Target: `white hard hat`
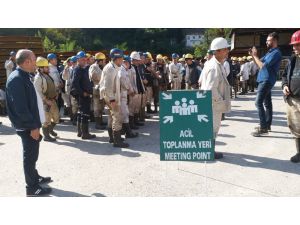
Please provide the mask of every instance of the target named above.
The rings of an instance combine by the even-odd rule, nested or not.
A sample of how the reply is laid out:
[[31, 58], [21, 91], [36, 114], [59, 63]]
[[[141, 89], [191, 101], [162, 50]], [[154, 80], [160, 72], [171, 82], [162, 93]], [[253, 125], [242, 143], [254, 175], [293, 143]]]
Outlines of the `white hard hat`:
[[141, 60], [140, 55], [138, 52], [134, 51], [133, 51], [130, 56], [131, 59], [140, 60]]
[[226, 48], [229, 48], [230, 46], [225, 38], [219, 37], [217, 38], [216, 38], [212, 41], [210, 50], [214, 50], [213, 51]]

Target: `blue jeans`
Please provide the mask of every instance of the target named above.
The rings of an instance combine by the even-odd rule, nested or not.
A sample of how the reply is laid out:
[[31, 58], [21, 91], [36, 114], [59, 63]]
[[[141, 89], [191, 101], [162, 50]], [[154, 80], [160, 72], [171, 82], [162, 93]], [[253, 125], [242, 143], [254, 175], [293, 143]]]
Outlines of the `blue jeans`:
[[268, 82], [262, 82], [258, 84], [257, 94], [255, 104], [258, 110], [259, 117], [260, 121], [260, 127], [263, 129], [265, 129], [271, 126], [273, 113], [272, 105], [271, 92], [273, 86]]
[[25, 179], [27, 187], [34, 187], [38, 185], [38, 176], [39, 178], [38, 172], [36, 169], [36, 163], [38, 159], [39, 153], [39, 141], [33, 139], [30, 135], [30, 130], [25, 130], [27, 131], [17, 131], [17, 134], [21, 137], [22, 141], [23, 149], [23, 164]]

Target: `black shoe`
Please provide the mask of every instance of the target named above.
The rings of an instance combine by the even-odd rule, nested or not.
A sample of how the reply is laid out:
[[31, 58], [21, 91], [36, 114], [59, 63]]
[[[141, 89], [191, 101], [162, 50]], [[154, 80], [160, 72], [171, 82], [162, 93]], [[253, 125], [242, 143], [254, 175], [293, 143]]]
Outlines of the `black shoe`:
[[44, 188], [40, 186], [38, 186], [34, 188], [26, 188], [26, 196], [29, 197], [38, 197], [48, 195], [52, 192], [52, 188]]
[[299, 163], [300, 161], [300, 153], [297, 153], [297, 154], [292, 157], [291, 157], [290, 161], [294, 163]]
[[264, 129], [261, 128], [257, 129], [255, 130], [257, 131], [250, 133], [253, 134], [251, 135], [255, 137], [259, 137], [263, 136], [268, 135], [268, 129]]
[[39, 176], [38, 180], [39, 184], [43, 184], [52, 182], [52, 181], [51, 177], [45, 177]]
[[215, 152], [214, 155], [215, 160], [223, 158], [223, 153], [219, 152]]

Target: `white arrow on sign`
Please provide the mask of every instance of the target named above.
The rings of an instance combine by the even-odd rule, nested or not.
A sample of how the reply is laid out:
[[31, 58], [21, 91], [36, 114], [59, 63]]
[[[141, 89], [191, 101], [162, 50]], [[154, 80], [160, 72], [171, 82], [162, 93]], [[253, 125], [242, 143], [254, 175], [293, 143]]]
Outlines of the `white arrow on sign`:
[[206, 98], [206, 94], [205, 96], [206, 92], [206, 91], [202, 92], [197, 92], [196, 97], [199, 98]]
[[172, 99], [172, 94], [170, 94], [162, 93], [163, 97], [164, 100], [168, 100]]
[[207, 122], [210, 120], [207, 119], [207, 115], [198, 115], [198, 121], [200, 122], [205, 121], [203, 122]]
[[164, 119], [163, 123], [165, 124], [169, 122], [172, 123], [173, 121], [173, 116], [164, 116], [163, 119]]

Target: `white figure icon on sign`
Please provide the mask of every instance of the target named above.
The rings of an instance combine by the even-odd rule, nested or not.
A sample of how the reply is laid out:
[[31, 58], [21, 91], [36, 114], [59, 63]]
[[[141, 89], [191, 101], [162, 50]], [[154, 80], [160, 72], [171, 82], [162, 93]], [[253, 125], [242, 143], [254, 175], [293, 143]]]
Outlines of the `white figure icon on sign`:
[[198, 106], [193, 104], [195, 103], [194, 100], [190, 100], [189, 103], [191, 105], [187, 106], [190, 108], [190, 112], [193, 113], [198, 113]]
[[176, 100], [178, 101], [175, 101], [175, 105], [173, 106], [172, 107], [172, 113], [178, 113], [179, 115], [181, 106], [179, 106], [180, 102], [181, 101]]
[[179, 100], [177, 100], [173, 103], [176, 104], [172, 106], [172, 114], [178, 114], [182, 116], [192, 115], [190, 114], [194, 113], [198, 113], [198, 106], [196, 105], [194, 100], [191, 100], [188, 102], [187, 98], [182, 98], [181, 101], [181, 106]]

